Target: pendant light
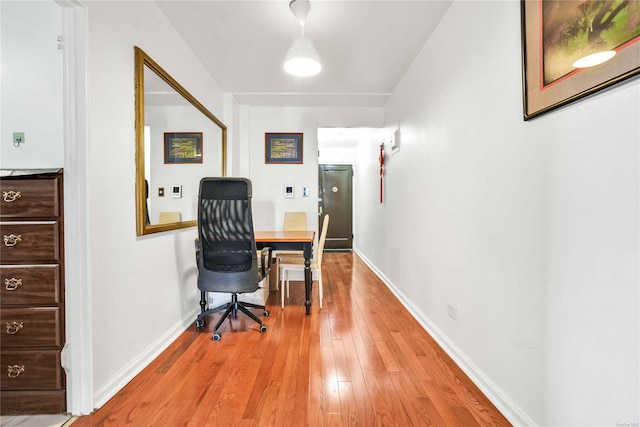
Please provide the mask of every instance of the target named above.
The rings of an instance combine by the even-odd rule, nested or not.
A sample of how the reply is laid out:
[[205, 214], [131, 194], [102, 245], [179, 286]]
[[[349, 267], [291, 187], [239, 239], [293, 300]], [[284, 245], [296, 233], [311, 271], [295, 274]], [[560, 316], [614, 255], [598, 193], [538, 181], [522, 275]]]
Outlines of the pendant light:
[[293, 43], [286, 54], [284, 66], [285, 71], [291, 75], [305, 77], [316, 75], [321, 71], [321, 66], [319, 54], [310, 38], [304, 34], [304, 25], [310, 9], [310, 5], [309, 0], [292, 0], [289, 4], [290, 9], [300, 24], [301, 28], [301, 34], [294, 39]]
[[589, 40], [585, 46], [582, 49], [583, 56], [572, 64], [574, 68], [589, 68], [603, 63], [613, 58], [616, 54], [616, 50], [610, 50], [604, 41], [600, 38], [596, 38], [593, 40]]
[[591, 54], [583, 57], [573, 63], [573, 67], [578, 68], [586, 68], [595, 66], [603, 63], [609, 60], [615, 56], [616, 52], [612, 50], [608, 50]]

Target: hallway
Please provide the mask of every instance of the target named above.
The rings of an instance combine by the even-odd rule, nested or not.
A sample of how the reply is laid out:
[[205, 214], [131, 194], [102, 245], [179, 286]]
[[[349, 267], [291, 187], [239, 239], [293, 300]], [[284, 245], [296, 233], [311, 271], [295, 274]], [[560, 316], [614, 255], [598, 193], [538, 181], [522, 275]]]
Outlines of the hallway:
[[314, 282], [311, 316], [304, 316], [304, 288], [301, 282], [292, 282], [290, 300], [286, 301], [285, 310], [280, 309], [279, 292], [271, 292], [268, 303], [271, 314], [265, 321], [269, 329], [264, 335], [258, 332], [254, 323], [240, 317], [222, 330], [223, 336], [220, 342], [211, 342], [211, 318], [204, 330], [197, 332], [194, 327], [188, 329], [157, 359], [98, 411], [74, 421], [74, 427], [115, 425], [166, 426], [376, 426], [506, 426], [510, 424], [440, 348], [357, 255], [349, 253], [326, 253], [323, 261], [324, 287], [323, 309], [319, 310], [317, 282]]

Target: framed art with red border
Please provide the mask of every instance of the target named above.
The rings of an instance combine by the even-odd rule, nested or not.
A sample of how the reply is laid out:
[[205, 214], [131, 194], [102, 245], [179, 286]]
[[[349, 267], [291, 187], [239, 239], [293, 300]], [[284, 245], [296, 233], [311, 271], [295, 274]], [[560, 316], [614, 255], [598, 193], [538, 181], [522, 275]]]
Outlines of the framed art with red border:
[[165, 155], [164, 160], [164, 164], [199, 164], [203, 162], [203, 152], [202, 148], [203, 132], [184, 133], [166, 132], [164, 135], [164, 151]]
[[[640, 74], [640, 1], [610, 0], [606, 1], [580, 0], [521, 0], [522, 63], [524, 120], [528, 120]], [[601, 51], [616, 52], [611, 59], [599, 65], [587, 68], [576, 68], [573, 64], [577, 59]]]
[[265, 133], [265, 164], [303, 164], [303, 133]]

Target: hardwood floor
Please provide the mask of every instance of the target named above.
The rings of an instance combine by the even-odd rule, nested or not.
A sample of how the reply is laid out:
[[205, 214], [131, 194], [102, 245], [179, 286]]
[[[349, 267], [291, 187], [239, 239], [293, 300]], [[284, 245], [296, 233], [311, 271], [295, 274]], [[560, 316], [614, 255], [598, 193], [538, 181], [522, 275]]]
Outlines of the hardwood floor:
[[221, 342], [212, 342], [210, 329], [219, 314], [214, 315], [200, 333], [193, 327], [184, 332], [171, 346], [97, 412], [74, 421], [73, 427], [99, 426], [375, 426], [506, 426], [510, 424], [440, 348], [371, 270], [355, 255], [348, 253], [325, 253], [323, 260], [324, 298], [322, 311], [318, 305], [317, 282], [314, 281], [312, 315], [304, 315], [304, 287], [302, 282], [291, 282], [291, 297], [284, 311], [279, 306], [279, 292], [271, 292], [268, 303], [271, 314], [266, 320], [268, 331], [261, 335], [256, 325], [241, 315], [223, 330]]

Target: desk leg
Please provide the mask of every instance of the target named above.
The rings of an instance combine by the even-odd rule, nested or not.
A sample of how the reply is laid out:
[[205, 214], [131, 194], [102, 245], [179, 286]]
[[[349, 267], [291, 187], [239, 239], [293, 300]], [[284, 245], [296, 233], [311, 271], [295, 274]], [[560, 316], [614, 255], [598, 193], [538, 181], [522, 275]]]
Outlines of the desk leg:
[[306, 315], [310, 315], [311, 311], [311, 301], [310, 301], [312, 290], [312, 274], [310, 266], [310, 262], [312, 255], [311, 244], [305, 244], [303, 249], [305, 260], [305, 267], [304, 271], [305, 283], [305, 301]]

